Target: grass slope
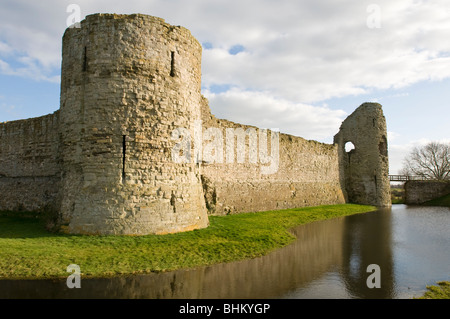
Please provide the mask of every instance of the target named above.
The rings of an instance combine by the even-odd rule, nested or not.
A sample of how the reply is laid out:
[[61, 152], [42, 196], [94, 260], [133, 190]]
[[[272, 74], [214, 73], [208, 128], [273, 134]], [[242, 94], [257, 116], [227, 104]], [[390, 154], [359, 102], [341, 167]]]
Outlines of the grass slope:
[[430, 206], [439, 206], [450, 207], [450, 194], [448, 194], [444, 196], [436, 199], [434, 199], [423, 204], [423, 205]]
[[104, 277], [124, 274], [143, 273], [165, 271], [231, 261], [260, 256], [293, 242], [294, 237], [288, 230], [295, 226], [315, 221], [371, 211], [376, 208], [369, 206], [346, 204], [263, 212], [210, 217], [210, 226], [204, 229], [181, 233], [164, 235], [132, 236], [89, 236], [47, 233], [38, 219], [0, 215], [0, 279], [11, 278], [45, 278], [68, 277], [67, 266], [71, 264], [79, 264], [83, 277]]
[[427, 286], [427, 290], [422, 297], [415, 299], [450, 299], [450, 282], [446, 281], [441, 281], [443, 282], [438, 282], [437, 285], [431, 286]]

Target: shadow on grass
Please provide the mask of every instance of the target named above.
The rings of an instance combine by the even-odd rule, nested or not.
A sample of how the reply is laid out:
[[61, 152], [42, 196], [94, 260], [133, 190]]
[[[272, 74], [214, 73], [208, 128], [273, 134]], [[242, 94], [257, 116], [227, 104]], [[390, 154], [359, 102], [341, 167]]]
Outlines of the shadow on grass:
[[63, 235], [61, 234], [49, 232], [45, 227], [45, 222], [34, 213], [10, 212], [0, 212], [0, 238], [30, 238], [53, 237], [58, 237]]

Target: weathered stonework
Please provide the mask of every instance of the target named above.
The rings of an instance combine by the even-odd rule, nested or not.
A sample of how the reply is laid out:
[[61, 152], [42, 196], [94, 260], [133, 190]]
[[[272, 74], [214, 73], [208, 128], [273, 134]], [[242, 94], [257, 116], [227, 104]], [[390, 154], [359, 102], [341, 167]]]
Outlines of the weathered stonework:
[[[339, 179], [339, 166], [336, 146], [307, 140], [302, 138], [285, 134], [279, 134], [279, 162], [276, 171], [270, 174], [261, 174], [261, 166], [267, 168], [270, 164], [251, 164], [248, 160], [249, 141], [247, 137], [245, 150], [246, 160], [241, 164], [235, 159], [232, 164], [222, 163], [202, 164], [202, 172], [206, 203], [210, 214], [221, 214], [281, 209], [288, 208], [329, 204], [346, 203], [344, 198]], [[245, 126], [225, 120], [217, 119], [209, 113], [209, 108], [203, 108], [208, 111], [203, 116], [205, 127], [218, 127], [225, 131], [228, 128], [247, 130], [251, 126]], [[270, 144], [270, 138], [268, 138], [268, 147]]]
[[418, 204], [422, 204], [428, 201], [450, 194], [450, 181], [419, 181], [411, 180], [406, 182], [404, 186], [405, 192], [405, 203], [411, 205]]
[[[380, 104], [374, 103], [364, 103], [349, 116], [342, 124], [339, 133], [334, 136], [334, 143], [338, 145], [339, 158], [341, 173], [341, 184], [344, 185], [344, 189], [349, 202], [380, 206], [391, 206], [389, 172], [387, 134], [386, 121]], [[347, 152], [344, 147], [349, 141], [354, 145], [354, 149]]]
[[[67, 225], [68, 232], [87, 234], [125, 234], [134, 235], [170, 233], [208, 227], [208, 214], [223, 214], [351, 202], [385, 206], [389, 197], [387, 166], [386, 124], [379, 104], [364, 104], [345, 121], [333, 145], [310, 141], [290, 135], [271, 133], [267, 135], [268, 152], [277, 151], [276, 164], [270, 173], [263, 173], [271, 166], [262, 160], [260, 148], [255, 162], [249, 161], [250, 138], [246, 136], [244, 150], [235, 149], [232, 157], [220, 162], [200, 160], [195, 139], [199, 132], [205, 135], [210, 127], [226, 134], [232, 129], [262, 133], [259, 129], [215, 118], [210, 112], [208, 102], [201, 94], [201, 46], [187, 29], [169, 25], [162, 19], [140, 14], [130, 15], [94, 14], [81, 21], [81, 28], [68, 28], [63, 38], [60, 111], [43, 117], [0, 124], [0, 210], [56, 211], [60, 225]], [[193, 139], [184, 162], [174, 161], [173, 147], [180, 141], [174, 133], [182, 127]], [[343, 151], [344, 143], [350, 139], [358, 146], [351, 156]], [[272, 137], [279, 137], [276, 147], [270, 144]], [[202, 147], [207, 149], [209, 141], [199, 140]], [[223, 154], [228, 154], [227, 144], [223, 142]], [[238, 162], [238, 157], [244, 154], [247, 160]]]
[[81, 28], [67, 29], [63, 39], [63, 54], [61, 96], [62, 146], [62, 160], [64, 171], [61, 211], [63, 221], [69, 222], [69, 231], [76, 233], [140, 234], [176, 232], [206, 227], [208, 222], [198, 167], [193, 163], [178, 164], [173, 162], [171, 156], [172, 141], [170, 133], [178, 127], [191, 127], [193, 122], [200, 118], [201, 84], [201, 46], [188, 30], [166, 24], [162, 19], [141, 15], [99, 15], [88, 16], [81, 24]]
[[59, 148], [60, 144], [58, 132], [60, 127], [59, 116], [59, 111], [49, 115], [31, 119], [16, 121], [0, 124], [0, 209], [12, 211], [36, 211], [44, 209], [57, 210], [61, 173], [60, 154]]

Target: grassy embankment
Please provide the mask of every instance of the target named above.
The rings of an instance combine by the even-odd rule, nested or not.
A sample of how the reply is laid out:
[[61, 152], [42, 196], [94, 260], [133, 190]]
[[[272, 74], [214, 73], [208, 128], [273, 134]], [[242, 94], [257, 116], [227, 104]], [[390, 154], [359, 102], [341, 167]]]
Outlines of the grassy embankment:
[[210, 217], [210, 226], [204, 229], [175, 234], [139, 236], [87, 236], [50, 233], [45, 230], [41, 221], [36, 218], [27, 218], [0, 214], [0, 278], [45, 278], [68, 277], [67, 266], [71, 264], [79, 264], [83, 277], [103, 277], [128, 274], [167, 271], [261, 256], [292, 242], [295, 238], [288, 230], [295, 226], [315, 221], [373, 211], [374, 207], [348, 204], [313, 207], [276, 211]]
[[446, 281], [442, 281], [444, 282], [438, 282], [437, 285], [429, 286], [427, 286], [427, 290], [422, 297], [416, 298], [414, 299], [450, 299], [450, 282]]
[[404, 189], [403, 185], [391, 185], [391, 198], [392, 204], [404, 204]]
[[450, 194], [449, 194], [442, 197], [435, 199], [434, 199], [423, 204], [423, 205], [430, 206], [439, 206], [450, 207]]

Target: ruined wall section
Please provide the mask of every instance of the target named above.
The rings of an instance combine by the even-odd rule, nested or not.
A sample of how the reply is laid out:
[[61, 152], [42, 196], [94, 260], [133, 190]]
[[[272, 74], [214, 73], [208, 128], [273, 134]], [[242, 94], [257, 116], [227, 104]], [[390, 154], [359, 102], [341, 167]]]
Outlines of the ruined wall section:
[[[338, 145], [338, 150], [339, 154], [341, 183], [344, 186], [347, 200], [352, 203], [380, 206], [391, 206], [388, 156], [387, 133], [386, 121], [380, 104], [376, 103], [364, 103], [353, 112], [350, 116], [345, 119], [340, 128], [340, 132], [334, 136], [334, 143]], [[347, 152], [345, 147], [350, 141], [355, 148]]]
[[65, 175], [63, 182], [61, 209], [63, 221], [67, 223], [69, 232], [93, 234], [132, 234], [136, 235], [170, 233], [206, 227], [208, 223], [198, 168], [193, 161], [186, 163], [173, 163], [170, 153], [174, 143], [171, 133], [178, 127], [191, 128], [192, 122], [200, 117], [201, 46], [186, 28], [168, 25], [163, 19], [139, 14], [134, 15], [97, 14], [89, 16], [81, 22], [81, 28], [67, 29], [63, 39], [62, 88], [61, 95], [62, 150]]
[[[218, 215], [233, 213], [250, 212], [332, 204], [341, 204], [346, 202], [340, 185], [338, 155], [336, 146], [303, 139], [303, 138], [285, 134], [279, 134], [278, 166], [275, 171], [269, 169], [271, 163], [264, 163], [259, 156], [260, 139], [258, 140], [257, 163], [249, 163], [249, 139], [246, 135], [245, 150], [237, 150], [237, 137], [234, 141], [234, 159], [232, 163], [226, 163], [226, 128], [255, 129], [260, 133], [260, 129], [254, 127], [216, 118], [210, 114], [209, 107], [205, 98], [202, 107], [202, 118], [204, 130], [213, 127], [219, 128], [223, 133], [224, 140], [223, 151], [223, 163], [209, 163], [203, 162], [201, 171], [206, 203], [209, 214]], [[267, 132], [267, 154], [272, 155], [271, 134]], [[238, 152], [245, 152], [245, 163], [237, 163]], [[269, 172], [274, 172], [268, 174], [262, 173], [264, 168]], [[209, 143], [205, 141], [204, 148]]]
[[56, 204], [60, 183], [61, 170], [59, 158], [59, 111], [49, 115], [31, 119], [14, 121], [0, 124], [0, 195], [0, 210], [15, 211], [39, 211], [56, 209]]

